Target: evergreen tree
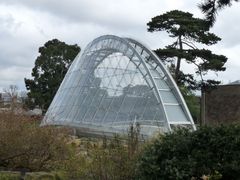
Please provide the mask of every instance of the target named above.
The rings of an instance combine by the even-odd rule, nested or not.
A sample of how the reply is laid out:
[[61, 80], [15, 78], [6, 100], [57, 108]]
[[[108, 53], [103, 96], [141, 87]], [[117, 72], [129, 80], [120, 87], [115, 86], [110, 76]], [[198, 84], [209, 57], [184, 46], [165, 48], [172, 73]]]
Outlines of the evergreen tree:
[[[155, 52], [161, 59], [171, 63], [171, 67], [174, 71], [173, 75], [176, 81], [179, 86], [186, 86], [192, 90], [198, 89], [205, 90], [206, 87], [216, 85], [220, 83], [219, 81], [211, 80], [212, 79], [205, 80], [204, 77], [208, 71], [224, 71], [225, 69], [224, 65], [228, 59], [225, 56], [212, 53], [210, 50], [204, 48], [200, 49], [195, 45], [207, 46], [216, 44], [221, 39], [213, 33], [209, 32], [209, 28], [208, 24], [205, 20], [193, 17], [193, 14], [187, 12], [183, 12], [178, 10], [174, 10], [155, 17], [149, 22], [147, 23], [148, 27], [148, 31], [152, 32], [159, 31], [166, 31], [169, 35], [169, 37], [174, 38], [174, 42], [163, 49], [157, 49]], [[195, 75], [199, 76], [200, 81], [195, 79], [193, 74], [186, 74], [181, 71], [181, 61], [183, 60], [195, 66]], [[176, 60], [176, 63], [173, 62]]]
[[35, 66], [32, 70], [33, 79], [24, 79], [27, 90], [29, 90], [28, 97], [33, 100], [34, 104], [40, 106], [42, 110], [46, 111], [54, 97], [54, 96], [58, 89], [66, 73], [72, 62], [76, 56], [80, 51], [80, 47], [76, 45], [69, 45], [56, 39], [54, 39], [45, 43], [44, 46], [39, 48], [39, 52], [40, 54], [37, 58], [35, 62]]

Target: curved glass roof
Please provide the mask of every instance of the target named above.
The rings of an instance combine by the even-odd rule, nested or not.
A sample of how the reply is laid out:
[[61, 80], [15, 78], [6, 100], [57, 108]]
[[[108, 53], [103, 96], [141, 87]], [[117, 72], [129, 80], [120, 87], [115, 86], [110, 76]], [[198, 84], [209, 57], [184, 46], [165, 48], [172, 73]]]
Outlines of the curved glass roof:
[[195, 128], [192, 118], [182, 97], [174, 81], [169, 73], [157, 56], [148, 48], [138, 41], [128, 38], [122, 38], [111, 35], [106, 35], [95, 39], [86, 47], [84, 51], [77, 56], [68, 71], [45, 116], [42, 124], [65, 125], [79, 128], [91, 134], [100, 133], [108, 134], [109, 133], [125, 133], [131, 124], [139, 123], [141, 128], [141, 134], [149, 136], [156, 132], [167, 132], [172, 130], [172, 126], [188, 126], [193, 129]]

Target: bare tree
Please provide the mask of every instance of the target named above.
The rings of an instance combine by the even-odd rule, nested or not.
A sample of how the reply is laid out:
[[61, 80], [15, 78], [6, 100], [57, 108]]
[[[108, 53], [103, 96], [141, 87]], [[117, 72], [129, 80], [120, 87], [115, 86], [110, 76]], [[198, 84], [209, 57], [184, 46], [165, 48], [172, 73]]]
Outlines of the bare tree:
[[4, 91], [10, 99], [10, 107], [12, 111], [14, 110], [17, 104], [18, 91], [18, 87], [15, 85], [9, 85], [9, 87], [4, 89]]

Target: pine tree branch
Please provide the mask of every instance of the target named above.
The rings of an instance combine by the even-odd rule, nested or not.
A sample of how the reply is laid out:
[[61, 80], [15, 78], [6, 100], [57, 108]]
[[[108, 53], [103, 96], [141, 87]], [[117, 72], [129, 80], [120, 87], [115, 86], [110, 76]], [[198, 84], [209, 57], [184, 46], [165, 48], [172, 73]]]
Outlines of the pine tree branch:
[[197, 49], [197, 48], [184, 41], [182, 41], [182, 43], [193, 49]]

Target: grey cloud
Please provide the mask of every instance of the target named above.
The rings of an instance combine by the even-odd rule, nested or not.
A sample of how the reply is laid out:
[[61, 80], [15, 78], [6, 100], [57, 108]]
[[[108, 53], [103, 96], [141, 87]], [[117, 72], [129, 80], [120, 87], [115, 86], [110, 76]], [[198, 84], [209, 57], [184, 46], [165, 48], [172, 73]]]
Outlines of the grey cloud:
[[22, 77], [27, 77], [29, 76], [28, 73], [30, 70], [29, 68], [20, 67], [14, 66], [15, 67], [4, 68], [0, 68], [0, 78], [1, 76], [0, 85], [0, 89], [2, 89], [6, 88], [10, 85], [13, 84], [18, 86], [21, 90], [25, 89], [24, 78]]
[[21, 25], [21, 22], [17, 22], [13, 17], [11, 14], [5, 14], [5, 15], [0, 17], [0, 23], [2, 27], [2, 30], [1, 28], [0, 32], [4, 31], [9, 32], [7, 31], [11, 31], [15, 32]]
[[175, 9], [179, 6], [184, 10], [189, 10], [196, 11], [197, 7], [196, 5], [198, 1], [187, 0], [183, 1], [166, 1], [152, 0], [148, 1], [142, 0], [123, 0], [119, 1], [109, 0], [96, 1], [82, 0], [50, 0], [23, 0], [19, 1], [13, 0], [2, 0], [0, 3], [14, 5], [23, 6], [27, 7], [32, 10], [42, 12], [46, 12], [64, 20], [68, 23], [73, 23], [80, 24], [87, 23], [93, 26], [101, 26], [114, 31], [118, 31], [127, 32], [132, 30], [136, 32], [140, 29], [146, 30], [146, 23], [153, 17], [160, 14], [170, 10]]
[[0, 67], [18, 66], [21, 67], [28, 67], [33, 64], [28, 62], [30, 58], [31, 60], [33, 52], [29, 51], [29, 50], [33, 50], [32, 49], [31, 45], [23, 43], [21, 40], [22, 39], [17, 39], [11, 35], [10, 35], [6, 33], [0, 33], [0, 38], [2, 43], [0, 43], [0, 47], [1, 51], [0, 56], [0, 60], [1, 64]]
[[132, 28], [137, 25], [141, 24], [141, 19], [138, 18], [142, 16], [141, 15], [145, 13], [140, 11], [139, 6], [143, 6], [148, 4], [144, 1], [136, 2], [136, 6], [131, 2], [125, 0], [120, 3], [107, 0], [100, 1], [76, 0], [68, 1], [70, 0], [50, 0], [52, 1], [44, 0], [39, 1], [25, 0], [18, 1], [12, 0], [2, 1], [0, 2], [2, 3], [14, 5], [21, 5], [26, 6], [33, 10], [44, 11], [57, 16], [71, 22], [76, 23], [81, 23], [86, 22], [94, 24], [100, 24], [113, 27], [123, 29], [127, 27]]
[[20, 27], [21, 23], [15, 21], [13, 17], [11, 15], [8, 15], [0, 17], [0, 37], [1, 41], [0, 46], [1, 51], [0, 55], [1, 67], [7, 67], [13, 65], [14, 65], [18, 62], [17, 58], [19, 55], [20, 53], [22, 56], [22, 49], [19, 49], [19, 47], [15, 42], [14, 34], [17, 30]]
[[237, 3], [235, 4], [229, 8], [224, 9], [218, 13], [217, 20], [213, 28], [214, 32], [222, 38], [221, 44], [226, 48], [234, 47], [235, 46], [240, 45], [240, 35], [239, 37], [240, 28], [239, 23], [240, 15], [239, 11], [240, 7], [240, 3]]
[[[50, 0], [23, 0], [19, 1], [13, 0], [2, 0], [0, 3], [10, 5], [14, 5], [25, 6], [35, 11], [46, 12], [52, 14], [69, 22], [76, 23], [88, 23], [95, 24], [108, 27], [115, 30], [119, 29], [124, 30], [138, 27], [144, 25], [153, 17], [160, 14], [173, 9], [180, 8], [184, 10], [196, 11], [198, 0], [189, 0], [181, 1], [177, 0], [167, 1], [152, 0], [148, 1], [144, 0], [123, 0], [119, 1], [113, 0], [103, 0], [99, 1], [87, 0]], [[200, 12], [198, 9], [198, 13]]]
[[0, 89], [7, 87], [11, 84], [16, 84], [22, 89], [24, 89], [24, 77], [28, 77], [33, 66], [34, 58], [33, 60], [33, 55], [35, 55], [33, 50], [34, 46], [28, 38], [32, 38], [29, 36], [27, 37], [23, 34], [19, 36], [19, 29], [21, 29], [23, 24], [15, 19], [11, 14], [0, 15], [0, 37], [1, 41], [0, 46]]

